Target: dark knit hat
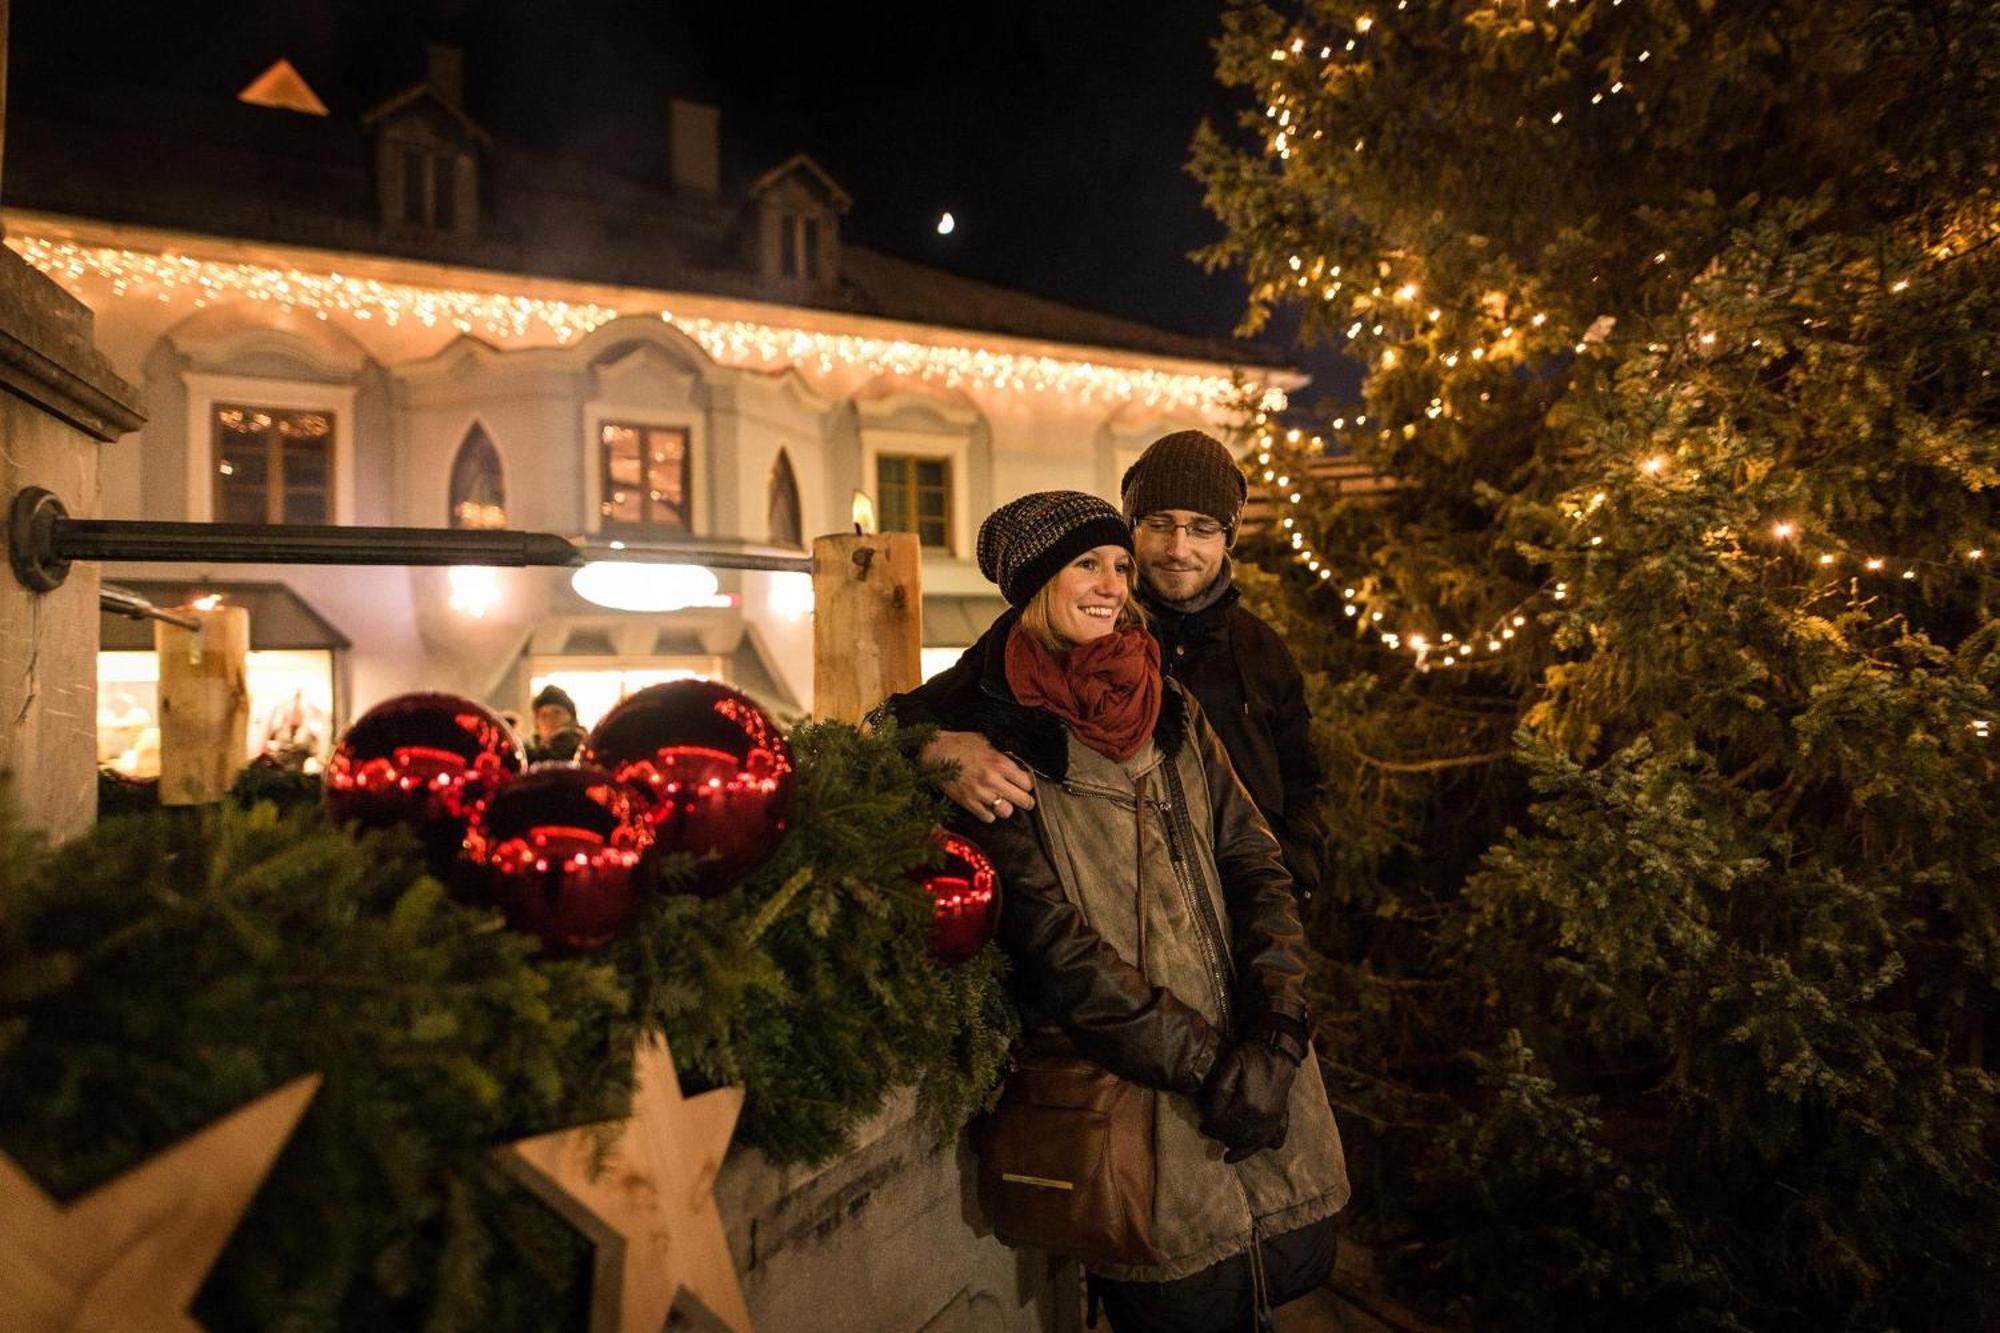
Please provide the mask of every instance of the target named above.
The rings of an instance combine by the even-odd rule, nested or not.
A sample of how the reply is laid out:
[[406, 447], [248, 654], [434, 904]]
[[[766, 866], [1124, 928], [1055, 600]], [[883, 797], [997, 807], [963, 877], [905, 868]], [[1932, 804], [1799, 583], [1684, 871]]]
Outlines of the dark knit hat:
[[1023, 607], [1062, 567], [1082, 553], [1102, 545], [1117, 545], [1130, 552], [1133, 546], [1129, 525], [1113, 506], [1095, 496], [1073, 491], [1050, 491], [1027, 494], [998, 508], [982, 522], [977, 539], [977, 563], [982, 574], [997, 585], [1011, 606]]
[[1124, 474], [1120, 487], [1125, 516], [1134, 524], [1147, 515], [1169, 509], [1187, 510], [1210, 516], [1225, 526], [1232, 540], [1247, 496], [1247, 481], [1228, 449], [1219, 441], [1202, 431], [1188, 430], [1167, 435], [1154, 442]]
[[546, 685], [533, 698], [531, 708], [537, 710], [546, 705], [552, 704], [560, 706], [567, 710], [573, 719], [578, 718], [578, 710], [572, 697], [560, 687], [552, 683]]

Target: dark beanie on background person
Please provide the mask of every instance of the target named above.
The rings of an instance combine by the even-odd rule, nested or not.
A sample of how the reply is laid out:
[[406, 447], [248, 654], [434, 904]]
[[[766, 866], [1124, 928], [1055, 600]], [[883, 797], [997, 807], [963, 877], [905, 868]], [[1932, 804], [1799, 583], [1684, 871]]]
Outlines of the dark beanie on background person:
[[1188, 430], [1166, 435], [1154, 442], [1125, 473], [1121, 482], [1121, 496], [1126, 518], [1134, 524], [1147, 515], [1170, 509], [1188, 510], [1209, 516], [1224, 525], [1232, 541], [1247, 497], [1247, 479], [1228, 450], [1220, 441], [1202, 431]]
[[564, 689], [550, 683], [534, 696], [531, 707], [537, 709], [550, 704], [557, 705], [567, 710], [573, 720], [579, 716], [574, 700]]
[[976, 552], [979, 571], [998, 586], [1011, 607], [1023, 607], [1054, 574], [1080, 554], [1105, 544], [1133, 550], [1129, 525], [1114, 507], [1095, 496], [1073, 491], [1048, 491], [1028, 494], [997, 508], [980, 526]]

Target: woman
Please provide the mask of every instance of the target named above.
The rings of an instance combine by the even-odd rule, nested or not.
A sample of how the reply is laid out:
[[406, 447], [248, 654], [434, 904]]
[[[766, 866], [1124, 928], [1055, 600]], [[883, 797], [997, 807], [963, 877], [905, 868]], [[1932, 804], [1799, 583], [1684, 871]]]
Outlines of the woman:
[[[1091, 1286], [1118, 1333], [1264, 1328], [1272, 1306], [1321, 1284], [1333, 1264], [1332, 1216], [1348, 1199], [1340, 1141], [1307, 1037], [1302, 930], [1279, 850], [1192, 698], [1161, 675], [1158, 648], [1135, 601], [1131, 532], [1114, 507], [1079, 492], [1039, 492], [1000, 508], [980, 528], [977, 560], [1011, 606], [981, 640], [985, 670], [946, 700], [941, 725], [980, 733], [1035, 772], [1034, 810], [961, 829], [992, 857], [1004, 883], [1001, 939], [1011, 958], [1025, 1041], [1040, 1052], [1083, 1054], [1123, 1078], [1155, 1088], [1154, 1240], [1160, 1264], [1094, 1267]], [[1137, 967], [1140, 909], [1145, 912], [1144, 974]]]

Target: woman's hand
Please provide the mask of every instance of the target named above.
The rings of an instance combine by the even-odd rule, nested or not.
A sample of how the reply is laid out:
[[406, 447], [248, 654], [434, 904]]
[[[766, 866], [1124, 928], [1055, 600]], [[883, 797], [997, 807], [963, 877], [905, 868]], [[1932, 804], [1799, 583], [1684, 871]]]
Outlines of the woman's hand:
[[1202, 1133], [1226, 1145], [1225, 1162], [1235, 1163], [1261, 1150], [1282, 1148], [1288, 1133], [1288, 1105], [1291, 1088], [1300, 1063], [1298, 1046], [1272, 1033], [1242, 1039], [1226, 1049], [1205, 1081], [1198, 1098]]
[[924, 750], [921, 758], [927, 763], [955, 765], [955, 775], [943, 784], [942, 790], [954, 802], [987, 824], [1034, 806], [1033, 778], [1026, 769], [993, 747], [981, 733], [940, 731]]

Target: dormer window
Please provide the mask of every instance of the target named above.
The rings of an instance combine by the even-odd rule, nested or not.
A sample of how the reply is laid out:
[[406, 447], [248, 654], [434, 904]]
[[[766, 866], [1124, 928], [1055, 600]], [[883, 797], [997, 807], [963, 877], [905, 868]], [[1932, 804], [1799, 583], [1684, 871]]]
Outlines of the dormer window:
[[362, 121], [376, 138], [378, 202], [383, 225], [391, 230], [437, 232], [466, 236], [477, 232], [479, 215], [478, 151], [490, 143], [487, 134], [467, 115], [462, 104], [463, 64], [454, 48], [434, 46], [427, 50], [429, 65], [426, 79], [367, 111]]
[[808, 157], [798, 155], [761, 177], [751, 188], [755, 202], [754, 255], [760, 270], [767, 278], [819, 287], [835, 285], [839, 278], [839, 250], [838, 219], [851, 205], [851, 199], [831, 177]]
[[458, 181], [460, 154], [408, 145], [400, 148], [402, 160], [402, 220], [406, 225], [447, 231], [456, 230]]
[[819, 252], [821, 231], [820, 219], [812, 215], [785, 214], [780, 221], [781, 276], [818, 281], [822, 274]]

